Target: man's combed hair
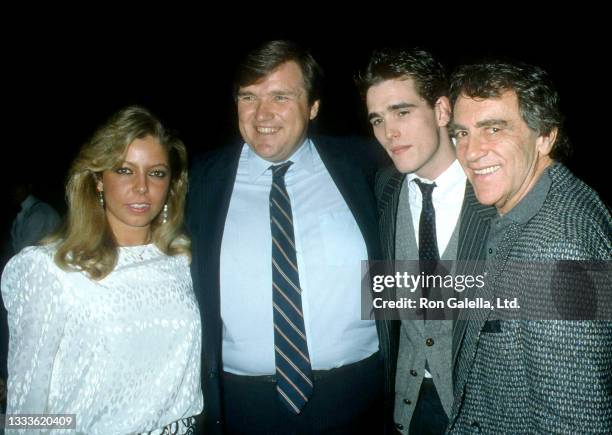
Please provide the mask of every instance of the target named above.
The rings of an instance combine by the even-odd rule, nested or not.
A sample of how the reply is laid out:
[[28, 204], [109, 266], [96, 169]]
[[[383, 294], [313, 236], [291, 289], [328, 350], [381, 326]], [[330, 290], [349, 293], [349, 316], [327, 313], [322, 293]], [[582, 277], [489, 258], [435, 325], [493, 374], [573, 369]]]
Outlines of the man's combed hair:
[[564, 120], [559, 105], [559, 96], [552, 81], [546, 71], [539, 67], [523, 63], [512, 63], [500, 61], [491, 61], [476, 64], [460, 66], [451, 78], [451, 102], [453, 106], [460, 95], [476, 99], [499, 98], [505, 91], [512, 91], [516, 93], [520, 112], [523, 119], [530, 129], [541, 135], [546, 135], [551, 133], [553, 129], [558, 128], [557, 138], [550, 153], [551, 159], [563, 161], [571, 155], [570, 143], [564, 135], [562, 129]]
[[273, 40], [265, 43], [247, 54], [238, 67], [234, 79], [234, 98], [238, 95], [239, 89], [256, 83], [272, 72], [282, 64], [291, 61], [295, 62], [301, 68], [309, 104], [311, 105], [320, 98], [321, 86], [323, 75], [322, 69], [309, 52], [292, 41], [282, 40]]
[[134, 140], [150, 136], [157, 139], [168, 154], [171, 176], [167, 202], [169, 211], [167, 223], [162, 223], [162, 217], [158, 216], [151, 224], [152, 242], [166, 255], [189, 254], [190, 250], [189, 239], [182, 233], [185, 199], [187, 188], [187, 156], [184, 144], [165, 129], [159, 120], [146, 109], [136, 106], [130, 106], [119, 111], [97, 130], [90, 140], [82, 147], [69, 172], [66, 188], [66, 198], [68, 206], [67, 218], [63, 228], [56, 234], [49, 238], [44, 242], [59, 244], [54, 260], [61, 269], [72, 271], [77, 270], [86, 272], [92, 279], [101, 280], [115, 268], [118, 256], [118, 245], [106, 218], [105, 211], [99, 202], [96, 184], [105, 170], [114, 170], [124, 162], [128, 147]]
[[435, 59], [429, 52], [417, 48], [411, 49], [397, 49], [388, 48], [374, 51], [371, 56], [367, 67], [355, 77], [355, 82], [363, 99], [365, 99], [369, 88], [387, 80], [413, 79], [416, 91], [424, 99], [433, 107], [438, 99], [443, 96], [448, 96], [448, 81], [446, 72], [442, 64]]

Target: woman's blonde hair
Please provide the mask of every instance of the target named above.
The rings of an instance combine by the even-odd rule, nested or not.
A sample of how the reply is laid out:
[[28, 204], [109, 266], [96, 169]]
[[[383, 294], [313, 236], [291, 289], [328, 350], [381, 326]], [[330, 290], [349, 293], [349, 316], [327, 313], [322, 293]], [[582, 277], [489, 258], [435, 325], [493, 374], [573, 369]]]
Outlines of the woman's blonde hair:
[[171, 175], [171, 179], [166, 203], [168, 207], [167, 222], [163, 222], [162, 212], [151, 224], [152, 242], [166, 255], [189, 254], [190, 244], [188, 238], [182, 233], [185, 199], [187, 188], [187, 154], [184, 144], [166, 130], [158, 119], [146, 109], [138, 106], [131, 106], [120, 110], [95, 132], [93, 136], [80, 150], [70, 169], [66, 186], [66, 198], [68, 205], [67, 218], [63, 228], [45, 242], [57, 241], [58, 247], [55, 257], [56, 264], [64, 270], [83, 270], [93, 279], [101, 280], [115, 268], [118, 256], [118, 245], [107, 221], [104, 208], [100, 205], [96, 183], [103, 171], [117, 169], [123, 162], [129, 146], [134, 140], [150, 136], [156, 138], [168, 154]]

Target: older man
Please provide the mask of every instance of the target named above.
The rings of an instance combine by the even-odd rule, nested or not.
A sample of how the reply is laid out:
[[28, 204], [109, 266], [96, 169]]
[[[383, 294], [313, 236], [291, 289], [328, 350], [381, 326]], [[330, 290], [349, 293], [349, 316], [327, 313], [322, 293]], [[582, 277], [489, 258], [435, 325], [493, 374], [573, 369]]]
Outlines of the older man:
[[[579, 299], [581, 290], [568, 275], [552, 289], [549, 280], [536, 278], [565, 262], [610, 260], [612, 251], [612, 219], [595, 192], [578, 179], [559, 161], [567, 152], [567, 143], [562, 136], [558, 97], [547, 74], [538, 67], [522, 64], [495, 62], [463, 66], [451, 79], [451, 100], [454, 106], [453, 130], [459, 159], [481, 203], [495, 206], [499, 215], [492, 221], [486, 252], [488, 275], [484, 298], [511, 295], [544, 303], [550, 292]], [[459, 355], [456, 370], [455, 397], [449, 429], [452, 434], [479, 431], [486, 433], [612, 433], [612, 327], [610, 322], [589, 320], [553, 320], [514, 318], [510, 315], [493, 318], [492, 310], [464, 311], [466, 321], [454, 333]]]

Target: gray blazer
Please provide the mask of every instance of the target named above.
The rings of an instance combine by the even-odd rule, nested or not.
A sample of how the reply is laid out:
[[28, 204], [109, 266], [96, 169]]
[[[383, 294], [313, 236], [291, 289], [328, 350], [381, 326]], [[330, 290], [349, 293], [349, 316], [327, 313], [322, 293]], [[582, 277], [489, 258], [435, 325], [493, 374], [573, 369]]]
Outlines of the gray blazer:
[[[395, 386], [394, 419], [400, 432], [407, 433], [417, 400], [424, 374], [426, 358], [444, 409], [449, 415], [453, 401], [452, 380], [452, 321], [436, 321], [406, 320], [401, 322], [400, 337]], [[407, 196], [400, 194], [406, 176], [396, 171], [393, 166], [378, 173], [376, 185], [383, 255], [386, 260], [403, 260], [418, 259], [418, 253]], [[441, 258], [452, 260], [456, 258], [470, 259], [484, 256], [484, 245], [488, 232], [488, 222], [495, 214], [494, 208], [480, 205], [476, 199], [470, 184], [466, 183], [464, 202], [458, 224], [444, 253]], [[424, 344], [427, 338], [433, 339], [433, 345], [428, 347]]]
[[[463, 327], [456, 328], [454, 340], [458, 349], [456, 369], [455, 399], [450, 418], [449, 433], [462, 433], [612, 433], [612, 322], [605, 321], [533, 320], [489, 320], [492, 311], [465, 310], [466, 321], [459, 321]], [[548, 291], [545, 280], [528, 280], [511, 267], [521, 261], [590, 260], [612, 260], [612, 219], [595, 192], [579, 180], [562, 164], [554, 164], [544, 173], [540, 182], [548, 183], [534, 214], [512, 222], [498, 248], [495, 260], [492, 264], [484, 296], [491, 299], [498, 295], [516, 294], [543, 295]], [[562, 291], [573, 293], [579, 289], [570, 288]]]

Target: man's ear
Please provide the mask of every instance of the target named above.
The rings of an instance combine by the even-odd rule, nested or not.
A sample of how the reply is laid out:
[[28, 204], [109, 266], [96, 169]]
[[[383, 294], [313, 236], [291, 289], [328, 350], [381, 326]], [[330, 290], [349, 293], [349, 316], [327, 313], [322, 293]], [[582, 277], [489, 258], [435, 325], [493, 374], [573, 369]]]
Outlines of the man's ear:
[[312, 120], [314, 120], [318, 114], [318, 112], [320, 104], [320, 100], [316, 100], [312, 105], [310, 108], [310, 115], [309, 119]]
[[451, 110], [449, 98], [445, 96], [442, 96], [437, 99], [434, 106], [434, 110], [438, 127], [445, 127], [449, 124], [451, 117]]
[[549, 133], [545, 134], [541, 134], [536, 140], [536, 149], [540, 155], [546, 156], [549, 155], [557, 138], [558, 134], [558, 128], [554, 127]]

